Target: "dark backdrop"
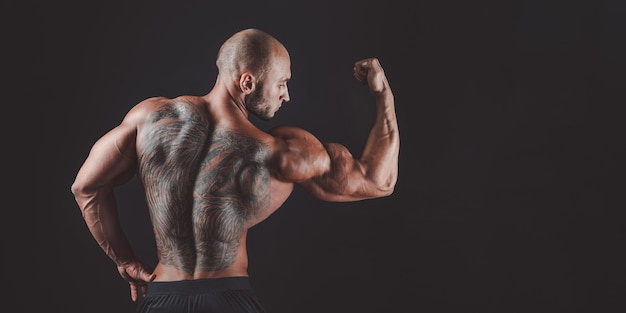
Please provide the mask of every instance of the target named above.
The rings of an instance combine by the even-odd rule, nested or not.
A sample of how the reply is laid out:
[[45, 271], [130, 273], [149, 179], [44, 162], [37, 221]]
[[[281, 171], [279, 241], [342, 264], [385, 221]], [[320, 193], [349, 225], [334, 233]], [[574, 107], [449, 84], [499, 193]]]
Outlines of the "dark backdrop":
[[[282, 123], [304, 127], [325, 141], [341, 142], [359, 155], [374, 115], [371, 97], [352, 77], [352, 62], [372, 55], [380, 59], [395, 95], [401, 138], [400, 175], [395, 193], [391, 197], [353, 203], [327, 203], [314, 199], [298, 189], [279, 211], [249, 232], [250, 275], [267, 312], [626, 312], [625, 231], [623, 191], [623, 124], [626, 11], [621, 1], [562, 1], [231, 1], [39, 1], [9, 1], [2, 4], [4, 75], [3, 150], [4, 161], [2, 222], [3, 301], [19, 306], [10, 312], [131, 312], [134, 308], [126, 283], [90, 236], [68, 187], [95, 140], [118, 123], [134, 104], [151, 96], [203, 95], [210, 90], [216, 75], [214, 60], [221, 41], [242, 28], [255, 27], [268, 31], [284, 43], [292, 55], [291, 99], [270, 123], [252, 119], [262, 130]], [[118, 191], [122, 221], [140, 257], [154, 265], [154, 245], [139, 184], [135, 181]]]

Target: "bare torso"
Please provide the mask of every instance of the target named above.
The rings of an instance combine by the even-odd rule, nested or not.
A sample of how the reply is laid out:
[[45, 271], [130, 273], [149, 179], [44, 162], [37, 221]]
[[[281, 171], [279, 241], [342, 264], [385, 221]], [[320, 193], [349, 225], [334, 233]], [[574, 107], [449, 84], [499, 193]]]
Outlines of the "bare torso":
[[137, 129], [137, 148], [139, 164], [139, 176], [144, 186], [156, 240], [159, 263], [155, 269], [156, 281], [164, 281], [232, 276], [247, 276], [246, 236], [248, 229], [265, 219], [283, 203], [293, 188], [291, 184], [283, 183], [273, 178], [270, 166], [274, 147], [274, 138], [256, 128], [235, 107], [208, 103], [197, 97], [182, 97], [174, 99], [155, 99], [155, 109]]

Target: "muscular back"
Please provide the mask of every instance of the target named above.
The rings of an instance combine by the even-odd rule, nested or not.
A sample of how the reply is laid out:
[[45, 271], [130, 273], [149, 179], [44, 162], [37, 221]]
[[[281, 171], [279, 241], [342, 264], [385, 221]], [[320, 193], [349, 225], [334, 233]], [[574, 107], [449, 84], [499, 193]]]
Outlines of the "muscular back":
[[270, 172], [266, 165], [270, 152], [270, 147], [259, 140], [229, 128], [216, 125], [206, 106], [183, 99], [161, 101], [138, 131], [137, 144], [139, 167], [139, 176], [144, 186], [153, 225], [160, 263], [191, 273], [202, 271], [217, 271], [234, 265], [242, 244], [242, 239], [249, 227], [258, 222], [258, 216], [265, 215], [270, 205]]

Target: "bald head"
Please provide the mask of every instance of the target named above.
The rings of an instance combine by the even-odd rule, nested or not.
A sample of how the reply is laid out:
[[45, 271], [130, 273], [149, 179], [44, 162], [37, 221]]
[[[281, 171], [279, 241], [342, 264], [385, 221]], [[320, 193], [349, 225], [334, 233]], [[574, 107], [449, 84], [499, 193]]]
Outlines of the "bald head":
[[286, 53], [285, 47], [276, 39], [267, 33], [257, 29], [246, 29], [236, 33], [223, 43], [218, 53], [216, 63], [220, 76], [230, 79], [235, 79], [244, 72], [248, 71], [252, 73], [260, 79], [268, 69], [272, 57], [282, 53]]

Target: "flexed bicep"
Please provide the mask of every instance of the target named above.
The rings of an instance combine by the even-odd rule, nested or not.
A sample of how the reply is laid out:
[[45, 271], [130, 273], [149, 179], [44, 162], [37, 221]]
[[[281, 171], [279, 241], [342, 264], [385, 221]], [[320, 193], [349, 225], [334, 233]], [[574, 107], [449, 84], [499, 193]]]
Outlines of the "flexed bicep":
[[315, 197], [327, 201], [341, 202], [368, 199], [388, 195], [391, 191], [386, 188], [382, 188], [376, 177], [377, 171], [362, 160], [354, 157], [346, 147], [337, 143], [324, 143], [320, 141], [310, 133], [301, 129], [290, 127], [283, 127], [270, 130], [271, 134], [279, 138], [274, 159], [273, 171], [278, 179], [288, 182], [292, 182], [298, 185]]
[[345, 146], [335, 143], [325, 143], [324, 147], [329, 159], [329, 166], [323, 173], [312, 177], [299, 183], [300, 186], [317, 198], [327, 201], [339, 202], [356, 201], [382, 196], [385, 192], [377, 187], [368, 176], [368, 171], [366, 165], [358, 159], [354, 158], [353, 156]]

